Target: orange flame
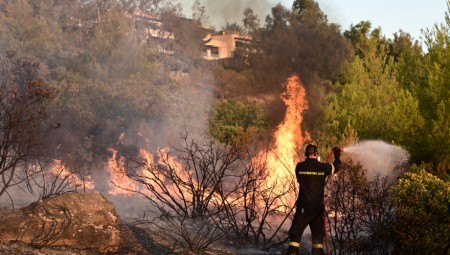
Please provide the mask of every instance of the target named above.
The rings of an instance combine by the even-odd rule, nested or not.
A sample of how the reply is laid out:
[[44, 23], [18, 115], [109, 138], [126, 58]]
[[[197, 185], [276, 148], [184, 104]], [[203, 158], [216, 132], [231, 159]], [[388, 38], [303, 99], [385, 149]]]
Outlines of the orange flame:
[[[145, 168], [144, 166], [142, 169], [142, 174], [145, 178], [145, 182], [150, 185], [152, 185], [160, 192], [162, 192], [158, 185], [154, 185], [153, 179], [156, 175], [156, 179], [157, 178], [163, 182], [165, 182], [165, 176], [157, 171], [153, 171], [155, 166], [153, 165], [155, 164], [154, 157], [152, 153], [144, 149], [140, 149], [140, 154], [144, 161]], [[154, 197], [152, 193], [144, 187], [139, 191], [143, 194], [150, 197]]]
[[77, 187], [83, 187], [88, 190], [93, 190], [94, 188], [94, 184], [91, 180], [91, 176], [84, 176], [83, 180], [77, 175], [68, 170], [65, 165], [63, 165], [61, 160], [55, 159], [53, 165], [49, 171], [55, 176], [56, 176], [61, 179], [65, 179]]
[[110, 178], [109, 189], [108, 193], [112, 195], [122, 195], [129, 196], [134, 195], [132, 191], [136, 190], [136, 187], [132, 180], [127, 176], [125, 168], [125, 159], [122, 155], [116, 160], [117, 154], [117, 150], [110, 148], [107, 150], [113, 154], [108, 161], [108, 170], [110, 174]]
[[[268, 152], [261, 153], [253, 159], [255, 163], [261, 163], [263, 158], [267, 159], [268, 170], [270, 174], [265, 182], [266, 187], [273, 187], [276, 193], [275, 196], [283, 194], [281, 204], [291, 205], [296, 196], [296, 189], [291, 189], [295, 179], [294, 169], [296, 164], [301, 158], [297, 153], [298, 148], [302, 146], [310, 138], [308, 133], [303, 134], [301, 126], [303, 119], [302, 114], [307, 108], [306, 92], [298, 76], [294, 75], [289, 78], [285, 84], [285, 92], [280, 96], [286, 106], [286, 113], [283, 121], [277, 128], [274, 134], [275, 140], [274, 148]], [[128, 190], [139, 191], [148, 194], [145, 189], [134, 183], [132, 179], [127, 176], [125, 168], [125, 157], [119, 156], [117, 150], [110, 148], [107, 150], [113, 154], [108, 161], [108, 170], [111, 176], [111, 182], [109, 186], [109, 194], [114, 195], [124, 195], [129, 196], [134, 193]], [[141, 157], [146, 161], [146, 165], [161, 164], [171, 168], [175, 172], [185, 181], [195, 182], [190, 174], [179, 161], [175, 157], [169, 156], [169, 148], [160, 149], [156, 156], [160, 159], [156, 162], [153, 154], [143, 149], [140, 150]], [[121, 143], [124, 139], [126, 134], [122, 133], [119, 138], [117, 144]], [[147, 181], [151, 180], [151, 176], [147, 176], [150, 172], [143, 170], [142, 174], [148, 177]], [[164, 176], [160, 173], [154, 172], [160, 180], [164, 181]], [[169, 190], [176, 187], [169, 187], [172, 185], [167, 183]], [[188, 190], [182, 190], [182, 192], [188, 194]]]
[[[140, 154], [144, 161], [144, 163], [146, 166], [150, 166], [154, 164], [154, 158], [153, 154], [148, 151], [144, 149], [140, 149]], [[151, 176], [149, 176], [147, 171], [143, 171], [144, 176], [148, 177], [146, 178], [151, 178]], [[165, 180], [163, 179], [162, 179], [163, 181]], [[161, 178], [163, 178], [162, 176]]]
[[[310, 139], [308, 132], [303, 137], [301, 125], [303, 120], [302, 114], [307, 108], [306, 92], [298, 76], [293, 74], [287, 81], [285, 85], [285, 91], [281, 97], [287, 108], [283, 122], [277, 128], [274, 134], [275, 140], [275, 144], [273, 149], [267, 153], [267, 162], [270, 175], [266, 181], [267, 187], [274, 187], [278, 194], [274, 195], [289, 193], [290, 185], [295, 178], [294, 171], [295, 167], [295, 163], [299, 161], [300, 157], [297, 153], [297, 149], [304, 144], [306, 140]], [[287, 200], [295, 199], [296, 194], [292, 194]], [[292, 201], [285, 201], [288, 203], [292, 203]]]

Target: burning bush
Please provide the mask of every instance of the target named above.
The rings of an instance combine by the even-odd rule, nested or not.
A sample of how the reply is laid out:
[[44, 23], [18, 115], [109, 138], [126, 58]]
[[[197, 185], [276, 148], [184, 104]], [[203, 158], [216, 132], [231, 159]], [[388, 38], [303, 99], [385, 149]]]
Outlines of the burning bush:
[[280, 217], [282, 222], [286, 221], [292, 208], [292, 201], [285, 201], [287, 194], [296, 190], [291, 182], [285, 182], [284, 179], [272, 180], [269, 177], [268, 153], [261, 154], [258, 158], [255, 151], [239, 146], [238, 148], [224, 144], [219, 144], [212, 138], [201, 143], [195, 140], [190, 140], [185, 135], [183, 146], [174, 149], [176, 156], [167, 149], [160, 149], [156, 156], [145, 151], [141, 151], [142, 161], [128, 161], [127, 170], [128, 176], [138, 184], [135, 190], [125, 189], [145, 196], [154, 209], [143, 221], [139, 220], [139, 223], [151, 223], [161, 228], [166, 233], [171, 233], [175, 239], [181, 239], [190, 250], [198, 252], [204, 251], [218, 242], [227, 239], [238, 245], [255, 245], [261, 248], [267, 248], [272, 244], [282, 240]]

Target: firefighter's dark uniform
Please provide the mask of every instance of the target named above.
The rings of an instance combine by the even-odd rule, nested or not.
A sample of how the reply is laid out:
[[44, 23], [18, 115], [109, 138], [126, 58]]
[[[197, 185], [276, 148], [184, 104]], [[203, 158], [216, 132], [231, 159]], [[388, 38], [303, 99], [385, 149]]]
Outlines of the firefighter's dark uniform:
[[300, 244], [301, 237], [308, 224], [311, 230], [313, 247], [312, 251], [314, 255], [317, 254], [323, 255], [324, 219], [324, 203], [323, 205], [325, 181], [328, 175], [338, 172], [341, 166], [341, 162], [339, 156], [335, 156], [335, 160], [333, 164], [320, 162], [314, 158], [307, 158], [305, 161], [298, 163], [295, 170], [296, 176], [300, 186], [299, 194], [296, 206], [296, 212], [289, 233], [290, 240], [288, 254], [297, 254]]

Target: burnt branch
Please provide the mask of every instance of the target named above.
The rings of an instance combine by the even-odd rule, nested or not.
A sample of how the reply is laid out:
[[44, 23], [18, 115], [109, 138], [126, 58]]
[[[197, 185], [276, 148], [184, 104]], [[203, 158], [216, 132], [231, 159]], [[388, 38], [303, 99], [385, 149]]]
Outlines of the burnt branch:
[[31, 245], [40, 248], [48, 246], [55, 242], [59, 240], [68, 228], [72, 221], [72, 217], [68, 207], [63, 204], [55, 204], [56, 209], [62, 213], [63, 218], [59, 215], [52, 215], [52, 211], [44, 210], [48, 217], [45, 220], [42, 226], [40, 233], [31, 240]]
[[72, 223], [72, 216], [70, 211], [65, 204], [60, 204], [55, 200], [54, 200], [51, 208], [43, 207], [41, 211], [36, 215], [29, 219], [27, 223], [23, 225], [19, 232], [18, 240], [22, 240], [29, 230], [38, 228], [38, 232], [29, 240], [30, 245], [35, 247], [40, 248], [46, 247], [56, 242], [61, 239], [63, 235]]
[[38, 194], [38, 200], [49, 198], [59, 195], [79, 191], [78, 186], [83, 185], [78, 183], [73, 179], [78, 179], [78, 175], [67, 170], [61, 165], [57, 165], [53, 166], [52, 171], [44, 169], [48, 169], [48, 167], [39, 165], [34, 165], [30, 175], [27, 179], [27, 187], [31, 194], [36, 193]]
[[327, 225], [334, 254], [391, 254], [393, 250], [392, 224], [394, 220], [394, 209], [391, 200], [391, 186], [396, 183], [396, 178], [377, 175], [369, 180], [365, 171], [360, 164], [354, 164], [352, 161], [343, 163], [343, 168], [327, 185], [329, 196], [326, 201], [327, 215]]
[[228, 192], [234, 188], [224, 185], [231, 183], [236, 176], [235, 172], [238, 166], [241, 155], [238, 151], [226, 146], [215, 144], [212, 140], [208, 141], [201, 145], [194, 140], [190, 141], [185, 137], [183, 147], [175, 149], [177, 156], [173, 156], [168, 149], [162, 149], [158, 151], [158, 161], [152, 159], [146, 159], [141, 162], [131, 161], [127, 168], [127, 172], [129, 177], [146, 188], [146, 192], [136, 191], [145, 196], [152, 204], [156, 205], [165, 212], [166, 208], [177, 215], [194, 218], [206, 216], [209, 211], [214, 211], [211, 207], [215, 205], [214, 201], [220, 192]]
[[[297, 187], [294, 171], [281, 179], [271, 177], [271, 170], [268, 166], [268, 147], [263, 151], [256, 149], [251, 150], [241, 145], [237, 147], [219, 144], [212, 140], [208, 140], [202, 143], [188, 139], [184, 136], [184, 145], [174, 149], [175, 156], [167, 149], [161, 149], [155, 157], [151, 154], [143, 155], [141, 161], [127, 160], [126, 167], [128, 176], [138, 184], [137, 189], [123, 188], [122, 189], [140, 194], [146, 198], [156, 210], [158, 224], [164, 231], [182, 239], [189, 249], [198, 252], [204, 252], [210, 245], [226, 238], [237, 245], [254, 245], [258, 247], [267, 249], [275, 243], [282, 243], [286, 234], [282, 231], [284, 223], [290, 218], [297, 191]], [[153, 225], [155, 220], [149, 220]]]
[[29, 164], [39, 158], [39, 147], [42, 142], [40, 129], [42, 124], [46, 117], [45, 103], [52, 99], [56, 91], [51, 88], [41, 79], [37, 76], [38, 64], [15, 57], [14, 54], [9, 54], [6, 58], [0, 57], [1, 66], [0, 71], [0, 196], [4, 195], [8, 188], [24, 181], [28, 176], [26, 172]]

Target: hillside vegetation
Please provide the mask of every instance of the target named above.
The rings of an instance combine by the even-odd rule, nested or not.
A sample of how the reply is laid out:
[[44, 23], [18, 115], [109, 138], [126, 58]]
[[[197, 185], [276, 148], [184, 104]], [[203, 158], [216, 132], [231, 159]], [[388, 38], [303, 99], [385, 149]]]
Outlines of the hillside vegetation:
[[[450, 216], [446, 212], [450, 197], [450, 3], [444, 21], [424, 30], [422, 44], [402, 30], [387, 38], [380, 27], [373, 28], [370, 21], [363, 21], [348, 28], [342, 28], [330, 22], [315, 0], [295, 0], [291, 9], [276, 4], [267, 17], [257, 17], [249, 7], [242, 15], [242, 24], [227, 24], [224, 28], [247, 34], [252, 38], [248, 46], [236, 50], [234, 57], [241, 65], [226, 66], [217, 61], [206, 61], [202, 56], [204, 35], [217, 32], [204, 27], [207, 15], [199, 1], [194, 2], [192, 17], [186, 17], [174, 0], [111, 0], [99, 1], [77, 0], [0, 0], [0, 197], [8, 197], [10, 187], [37, 181], [28, 169], [45, 168], [56, 158], [84, 180], [101, 169], [111, 156], [111, 148], [115, 148], [127, 159], [139, 159], [141, 147], [153, 152], [168, 146], [183, 148], [176, 153], [186, 156], [186, 162], [203, 162], [192, 155], [217, 150], [226, 155], [218, 161], [222, 164], [229, 155], [245, 169], [248, 149], [270, 139], [286, 110], [280, 95], [284, 89], [283, 85], [291, 75], [297, 74], [305, 86], [308, 104], [302, 127], [323, 152], [335, 146], [346, 146], [361, 140], [382, 140], [405, 149], [410, 153], [411, 159], [399, 181], [386, 186], [364, 179], [364, 171], [356, 162], [347, 166], [362, 175], [344, 178], [363, 178], [351, 185], [376, 196], [371, 201], [378, 199], [389, 201], [389, 205], [381, 208], [390, 214], [376, 223], [366, 239], [356, 236], [336, 246], [347, 254], [370, 254], [363, 251], [372, 250], [373, 254], [413, 254], [413, 249], [438, 255], [449, 241], [444, 232], [450, 232]], [[245, 237], [245, 242], [236, 245], [252, 245], [269, 249], [276, 241], [264, 235], [263, 228], [252, 233], [249, 228], [262, 212], [255, 212], [255, 219], [248, 218], [246, 229], [235, 230]], [[159, 30], [174, 36], [149, 38], [145, 25], [136, 21], [138, 12], [160, 21]], [[38, 192], [40, 198], [66, 192], [65, 187], [45, 183]], [[245, 184], [257, 183], [264, 174], [252, 177], [250, 169], [246, 169]], [[228, 190], [218, 190], [216, 182], [212, 193], [224, 195]], [[420, 223], [426, 218], [436, 227], [430, 228]], [[386, 243], [385, 247], [372, 247], [371, 242]], [[386, 196], [379, 195], [380, 190], [387, 191]], [[191, 143], [187, 137], [199, 138]], [[407, 195], [414, 194], [414, 201]], [[187, 214], [182, 217], [194, 218]]]

